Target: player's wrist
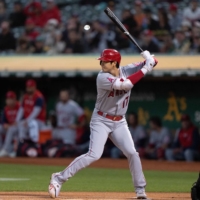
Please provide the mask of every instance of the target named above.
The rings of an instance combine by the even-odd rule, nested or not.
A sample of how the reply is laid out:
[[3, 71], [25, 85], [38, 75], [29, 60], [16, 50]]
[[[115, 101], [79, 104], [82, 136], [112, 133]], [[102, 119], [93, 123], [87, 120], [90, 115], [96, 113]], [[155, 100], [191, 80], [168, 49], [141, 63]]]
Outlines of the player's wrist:
[[148, 73], [148, 69], [144, 66], [141, 70], [144, 75]]

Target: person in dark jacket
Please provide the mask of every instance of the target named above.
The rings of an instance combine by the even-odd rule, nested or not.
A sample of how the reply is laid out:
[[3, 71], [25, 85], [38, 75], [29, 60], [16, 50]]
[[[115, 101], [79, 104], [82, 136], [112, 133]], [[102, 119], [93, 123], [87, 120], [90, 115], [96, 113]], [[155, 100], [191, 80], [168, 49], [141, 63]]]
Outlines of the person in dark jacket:
[[198, 130], [192, 123], [189, 116], [187, 115], [182, 115], [181, 120], [181, 128], [178, 130], [177, 131], [175, 138], [174, 143], [171, 149], [168, 149], [166, 152], [166, 156], [167, 160], [171, 161], [176, 160], [185, 160], [189, 162], [194, 160], [199, 157], [199, 150], [200, 142], [200, 138]]
[[146, 49], [151, 52], [156, 53], [160, 51], [159, 47], [155, 40], [154, 41], [154, 36], [151, 30], [145, 30], [143, 33], [143, 43], [142, 48], [145, 49]]
[[9, 22], [5, 21], [3, 22], [2, 22], [1, 26], [0, 41], [0, 52], [5, 51], [10, 51], [15, 50], [16, 46], [16, 38], [15, 40], [14, 36], [10, 30], [10, 27]]
[[14, 9], [12, 13], [10, 14], [9, 19], [10, 23], [12, 28], [24, 26], [25, 25], [26, 17], [26, 16], [23, 10], [23, 7], [20, 1], [16, 1], [14, 4]]

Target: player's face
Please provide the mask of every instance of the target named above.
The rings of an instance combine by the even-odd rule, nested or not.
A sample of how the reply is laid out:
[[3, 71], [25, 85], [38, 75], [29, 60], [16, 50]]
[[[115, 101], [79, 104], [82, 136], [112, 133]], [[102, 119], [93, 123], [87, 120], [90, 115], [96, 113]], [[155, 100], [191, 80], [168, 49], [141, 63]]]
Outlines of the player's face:
[[116, 69], [116, 62], [110, 62], [102, 61], [100, 62], [102, 69], [102, 71], [108, 73], [109, 73], [115, 69]]
[[67, 102], [69, 99], [69, 95], [67, 91], [61, 91], [60, 94], [60, 101], [65, 102]]
[[7, 98], [6, 101], [6, 105], [9, 106], [13, 106], [15, 103], [15, 99], [9, 98]]
[[29, 94], [35, 93], [34, 92], [36, 88], [34, 87], [26, 87], [26, 92]]
[[187, 129], [190, 125], [190, 122], [187, 120], [185, 120], [181, 122], [181, 125], [183, 129]]

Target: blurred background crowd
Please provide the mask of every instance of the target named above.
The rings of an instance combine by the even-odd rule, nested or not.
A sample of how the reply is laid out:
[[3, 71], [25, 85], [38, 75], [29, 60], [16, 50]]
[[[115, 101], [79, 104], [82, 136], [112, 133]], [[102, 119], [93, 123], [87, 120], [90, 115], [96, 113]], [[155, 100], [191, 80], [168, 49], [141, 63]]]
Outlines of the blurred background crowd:
[[[7, 91], [5, 98], [5, 106], [2, 110], [0, 129], [0, 157], [14, 157], [18, 156], [39, 157], [73, 157], [87, 152], [89, 145], [90, 130], [89, 127], [90, 115], [76, 102], [70, 98], [70, 92], [65, 89], [59, 90], [58, 99], [54, 106], [56, 108], [47, 114], [45, 98], [40, 90], [37, 89], [37, 84], [35, 80], [29, 78], [25, 85], [26, 90], [19, 102], [14, 91]], [[126, 115], [129, 128], [136, 148], [141, 158], [173, 161], [177, 160], [196, 161], [200, 160], [200, 136], [198, 128], [192, 122], [189, 115], [183, 114], [180, 120], [179, 128], [174, 132], [162, 125], [162, 119], [156, 116], [151, 116], [148, 122], [147, 128], [139, 124], [138, 116], [135, 112], [130, 112]], [[119, 158], [124, 158], [123, 153], [117, 148], [113, 144], [109, 139], [105, 145], [103, 157], [110, 157], [114, 159]]]
[[126, 36], [117, 29], [103, 11], [108, 6], [116, 14], [129, 31], [136, 39], [143, 49], [149, 50], [151, 52], [172, 54], [170, 53], [185, 54], [198, 54], [200, 51], [200, 8], [198, 0], [165, 0], [127, 0], [121, 1], [95, 0], [91, 1], [87, 0], [46, 0], [42, 1], [30, 0], [31, 1], [23, 0], [19, 1], [9, 0], [0, 0], [0, 25], [1, 29], [0, 36], [0, 53], [5, 54], [10, 54], [14, 53], [21, 54], [55, 54], [84, 53], [98, 53], [107, 48], [115, 48], [124, 53], [138, 53], [134, 45], [130, 43]]

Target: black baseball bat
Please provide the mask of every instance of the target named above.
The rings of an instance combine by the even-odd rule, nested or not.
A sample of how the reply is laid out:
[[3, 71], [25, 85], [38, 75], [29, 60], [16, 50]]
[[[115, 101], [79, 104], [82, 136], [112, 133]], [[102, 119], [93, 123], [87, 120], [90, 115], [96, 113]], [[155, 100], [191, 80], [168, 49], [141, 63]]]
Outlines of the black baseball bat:
[[129, 39], [134, 43], [141, 52], [143, 52], [143, 50], [135, 40], [133, 37], [128, 31], [125, 27], [121, 22], [111, 10], [107, 7], [104, 11], [106, 14], [114, 23]]

